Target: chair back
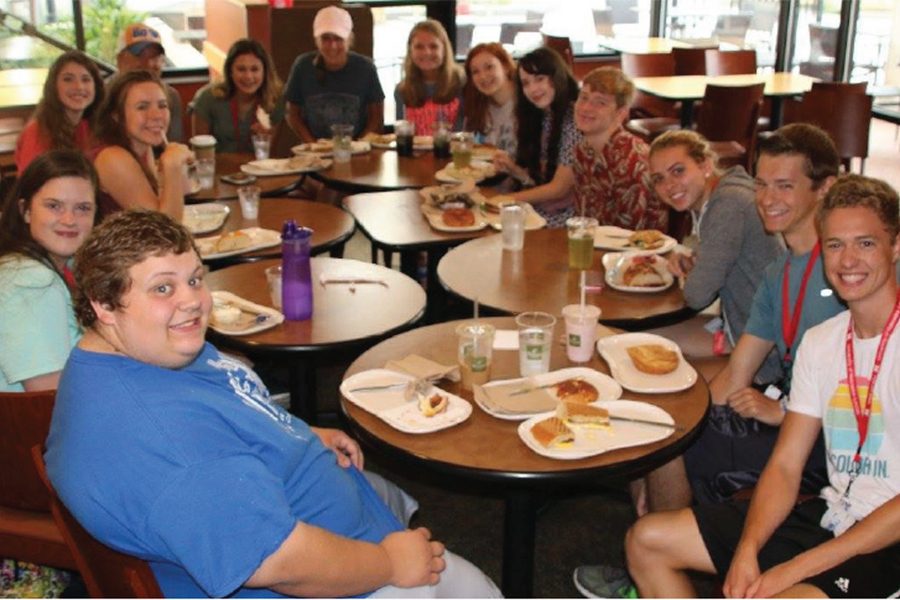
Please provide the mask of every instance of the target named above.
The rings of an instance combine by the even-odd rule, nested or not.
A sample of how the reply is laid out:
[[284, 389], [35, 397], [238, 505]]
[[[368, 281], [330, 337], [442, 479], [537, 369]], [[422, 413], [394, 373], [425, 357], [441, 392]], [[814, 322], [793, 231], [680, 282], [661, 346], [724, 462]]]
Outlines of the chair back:
[[731, 86], [707, 85], [704, 94], [702, 111], [697, 115], [696, 131], [712, 142], [735, 142], [743, 148], [744, 153], [736, 162], [749, 168], [755, 149], [755, 140], [758, 128], [758, 120], [762, 105], [764, 83], [743, 86]]
[[706, 49], [704, 54], [706, 74], [710, 76], [748, 74], [755, 74], [757, 71], [757, 60], [756, 51], [751, 49], [730, 51], [724, 51], [717, 49]]
[[868, 81], [849, 83], [843, 82], [817, 81], [812, 84], [811, 92], [821, 91], [843, 93], [867, 94]]
[[[645, 54], [631, 53], [622, 53], [621, 58], [621, 69], [629, 78], [642, 77], [671, 76], [675, 75], [675, 63], [672, 53], [649, 53]], [[664, 100], [636, 89], [631, 111], [633, 117], [655, 117], [678, 118], [678, 112], [674, 102]]]
[[46, 489], [35, 470], [31, 467], [31, 446], [45, 443], [49, 430], [55, 396], [55, 390], [36, 392], [0, 393], [0, 463], [6, 466], [0, 470], [0, 506], [36, 512], [49, 512], [49, 499]]
[[708, 49], [695, 47], [685, 48], [680, 48], [676, 47], [671, 50], [675, 65], [675, 75], [706, 75], [705, 51]]
[[542, 33], [543, 45], [552, 49], [559, 53], [572, 71], [574, 68], [574, 56], [570, 39], [569, 37], [553, 36]]
[[104, 545], [91, 536], [78, 522], [58, 498], [48, 478], [42, 453], [43, 444], [32, 446], [30, 453], [34, 469], [38, 474], [48, 496], [53, 517], [73, 555], [78, 568], [90, 596], [96, 598], [162, 598], [163, 594], [154, 575], [147, 562], [135, 557], [120, 553]]

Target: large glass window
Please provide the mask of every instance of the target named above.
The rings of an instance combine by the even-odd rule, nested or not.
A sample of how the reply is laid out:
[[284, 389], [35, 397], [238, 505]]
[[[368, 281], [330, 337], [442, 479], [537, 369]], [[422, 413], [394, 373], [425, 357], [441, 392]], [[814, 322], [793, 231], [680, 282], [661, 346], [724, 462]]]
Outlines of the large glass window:
[[427, 18], [424, 5], [407, 5], [390, 7], [372, 7], [374, 28], [373, 35], [373, 57], [381, 84], [385, 94], [385, 123], [391, 123], [395, 120], [396, 108], [393, 93], [394, 89], [402, 78], [402, 66], [407, 53], [406, 48], [408, 36], [414, 24]]

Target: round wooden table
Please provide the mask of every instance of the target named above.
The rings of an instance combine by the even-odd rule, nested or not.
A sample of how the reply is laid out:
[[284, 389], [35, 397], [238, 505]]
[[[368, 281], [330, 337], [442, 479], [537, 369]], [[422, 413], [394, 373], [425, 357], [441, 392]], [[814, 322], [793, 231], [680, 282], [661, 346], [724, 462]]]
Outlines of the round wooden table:
[[[238, 200], [223, 200], [216, 203], [229, 207], [229, 214], [222, 228], [199, 237], [223, 234], [234, 230], [252, 227], [259, 227], [280, 232], [283, 224], [288, 219], [295, 219], [298, 224], [312, 229], [312, 255], [330, 252], [333, 257], [338, 258], [342, 256], [345, 242], [352, 236], [356, 226], [354, 218], [346, 211], [325, 203], [291, 198], [261, 198], [258, 219], [243, 219]], [[281, 256], [281, 246], [276, 246], [207, 262], [215, 269], [232, 264], [255, 261], [264, 258], [276, 258]]]
[[[232, 185], [221, 180], [222, 175], [240, 172], [240, 166], [254, 160], [252, 155], [244, 153], [216, 153], [216, 174], [214, 187], [185, 197], [185, 202], [189, 204], [214, 200], [231, 199], [237, 198], [237, 190], [239, 186]], [[298, 187], [306, 174], [289, 174], [291, 175], [259, 176], [253, 184], [261, 188], [261, 196], [275, 196], [284, 195]]]
[[[475, 405], [469, 419], [459, 425], [430, 434], [418, 435], [402, 433], [344, 398], [340, 404], [355, 434], [378, 451], [422, 469], [432, 470], [444, 476], [489, 484], [505, 496], [506, 510], [504, 530], [503, 591], [508, 597], [528, 597], [531, 593], [537, 496], [561, 484], [592, 484], [629, 480], [637, 477], [681, 454], [697, 434], [708, 410], [709, 391], [701, 376], [691, 388], [681, 392], [649, 395], [625, 392], [624, 397], [654, 404], [670, 413], [680, 429], [664, 440], [645, 445], [622, 449], [579, 460], [555, 460], [538, 455], [528, 448], [517, 434], [518, 421], [501, 420], [489, 415]], [[446, 364], [456, 363], [457, 342], [455, 332], [458, 321], [422, 327], [399, 334], [369, 349], [350, 365], [345, 377], [368, 369], [382, 368], [388, 360], [401, 358], [412, 353]], [[518, 377], [518, 351], [494, 350], [491, 376], [495, 379]], [[551, 354], [551, 370], [575, 366], [567, 360], [564, 347], [556, 343]], [[516, 329], [513, 317], [483, 318], [498, 329]], [[457, 384], [441, 380], [440, 387], [472, 402], [471, 392], [463, 392]], [[609, 374], [607, 365], [596, 352], [587, 366]], [[564, 326], [557, 322], [554, 339], [563, 332]]]
[[[567, 232], [563, 229], [543, 229], [525, 232], [524, 250], [520, 252], [503, 251], [501, 235], [488, 236], [468, 241], [448, 251], [438, 264], [437, 273], [442, 285], [451, 292], [470, 301], [478, 300], [481, 305], [505, 313], [515, 314], [525, 311], [544, 311], [560, 317], [564, 305], [579, 303], [580, 270], [568, 269]], [[617, 291], [605, 285], [601, 293], [588, 293], [586, 301], [601, 308], [600, 321], [629, 329], [648, 328], [650, 319], [674, 318], [688, 312], [681, 289], [677, 285], [655, 293], [633, 293]], [[602, 283], [605, 272], [601, 262], [603, 251], [595, 250], [593, 267], [589, 274], [590, 278]]]
[[[305, 321], [285, 321], [273, 328], [248, 336], [228, 336], [209, 330], [209, 336], [218, 345], [250, 354], [268, 354], [291, 362], [290, 375], [291, 411], [314, 423], [316, 411], [315, 393], [315, 360], [317, 355], [356, 344], [380, 339], [417, 322], [425, 312], [425, 292], [417, 282], [398, 272], [381, 266], [353, 260], [316, 257], [312, 259], [313, 299], [313, 317]], [[281, 263], [275, 259], [229, 266], [210, 273], [205, 277], [210, 290], [224, 290], [261, 305], [272, 306], [265, 275], [265, 268]], [[355, 278], [379, 279], [387, 285], [359, 284], [351, 286], [344, 284], [319, 284], [322, 273], [330, 275], [341, 273], [351, 274]], [[303, 355], [303, 360], [296, 361], [297, 355]]]

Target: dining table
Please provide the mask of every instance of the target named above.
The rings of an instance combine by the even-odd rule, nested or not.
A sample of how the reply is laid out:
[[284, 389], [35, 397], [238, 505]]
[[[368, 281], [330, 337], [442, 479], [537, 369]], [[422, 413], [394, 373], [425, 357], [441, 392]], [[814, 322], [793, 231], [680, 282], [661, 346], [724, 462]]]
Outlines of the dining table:
[[[568, 267], [568, 242], [566, 229], [543, 229], [526, 232], [523, 251], [503, 250], [501, 236], [488, 236], [471, 240], [449, 250], [439, 262], [437, 272], [441, 284], [450, 292], [466, 300], [505, 314], [516, 314], [527, 311], [542, 311], [560, 317], [563, 306], [580, 302], [580, 270]], [[587, 287], [586, 302], [597, 306], [601, 309], [600, 322], [631, 330], [641, 330], [682, 319], [694, 313], [687, 307], [681, 288], [676, 284], [650, 294], [616, 290], [605, 284], [605, 270], [601, 261], [605, 251], [595, 249], [592, 267], [586, 272]]]
[[[235, 185], [222, 180], [221, 176], [241, 172], [241, 166], [254, 160], [253, 154], [244, 153], [231, 153], [221, 152], [216, 154], [216, 174], [213, 187], [209, 189], [204, 189], [185, 197], [185, 202], [189, 204], [215, 200], [232, 199], [237, 198], [239, 185]], [[306, 174], [294, 174], [267, 176], [260, 176], [251, 184], [258, 186], [261, 190], [261, 196], [283, 196], [300, 186]]]
[[[289, 368], [290, 411], [311, 423], [316, 423], [316, 364], [331, 353], [375, 342], [413, 325], [423, 316], [425, 307], [425, 292], [417, 282], [397, 271], [365, 262], [319, 256], [311, 259], [313, 291], [313, 313], [310, 319], [302, 321], [285, 321], [269, 329], [247, 335], [231, 335], [209, 330], [208, 337], [218, 346], [254, 356], [273, 357]], [[238, 264], [211, 272], [205, 277], [209, 289], [226, 291], [259, 305], [273, 307], [265, 272], [266, 268], [280, 264], [279, 260], [263, 260], [255, 262]]]
[[[227, 215], [222, 226], [214, 231], [197, 235], [201, 237], [224, 234], [235, 230], [258, 227], [280, 232], [285, 221], [293, 218], [299, 225], [312, 229], [311, 246], [311, 254], [315, 255], [327, 252], [333, 257], [342, 258], [346, 241], [353, 235], [356, 225], [354, 218], [346, 211], [325, 203], [286, 197], [280, 198], [261, 198], [257, 218], [249, 219], [243, 216], [238, 200], [221, 200], [214, 203], [197, 204], [187, 207], [186, 211], [208, 209], [207, 205], [216, 204], [227, 208]], [[267, 258], [276, 258], [281, 256], [281, 246], [277, 245], [227, 257], [205, 261], [213, 269], [242, 262], [250, 262]]]
[[[565, 487], [596, 487], [600, 485], [617, 485], [641, 476], [684, 452], [699, 432], [708, 410], [709, 392], [703, 377], [697, 377], [694, 383], [681, 391], [654, 394], [626, 392], [624, 398], [649, 403], [668, 412], [674, 420], [675, 428], [669, 436], [651, 443], [613, 450], [574, 460], [561, 460], [540, 455], [530, 449], [518, 435], [519, 421], [494, 417], [475, 404], [469, 417], [457, 425], [429, 433], [404, 433], [345, 397], [340, 402], [352, 432], [368, 448], [419, 473], [428, 473], [447, 485], [473, 484], [504, 498], [502, 573], [502, 591], [506, 597], [531, 597], [535, 559], [535, 531], [540, 500]], [[455, 329], [461, 321], [451, 321], [418, 328], [398, 334], [368, 349], [353, 362], [345, 373], [345, 378], [372, 369], [382, 369], [387, 362], [414, 354], [446, 365], [456, 364], [457, 344]], [[494, 349], [491, 369], [491, 380], [518, 378], [518, 351]], [[563, 345], [555, 345], [551, 353], [550, 370], [582, 365], [609, 375], [609, 367], [596, 352], [589, 362], [577, 365], [568, 361]], [[436, 382], [440, 388], [469, 402], [473, 400], [472, 393], [447, 380]], [[481, 319], [499, 330], [515, 329], [514, 319], [509, 316]], [[557, 321], [553, 340], [563, 333], [563, 326]], [[613, 335], [614, 331], [600, 326], [602, 336]]]
[[708, 84], [727, 86], [743, 86], [765, 83], [763, 94], [772, 100], [772, 128], [777, 128], [781, 122], [781, 100], [786, 97], [801, 95], [810, 89], [816, 78], [797, 73], [783, 72], [765, 73], [711, 76], [701, 75], [684, 75], [649, 77], [636, 77], [633, 81], [636, 88], [643, 92], [663, 99], [681, 102], [680, 120], [682, 128], [690, 128], [693, 121], [693, 106], [695, 102], [702, 99]]

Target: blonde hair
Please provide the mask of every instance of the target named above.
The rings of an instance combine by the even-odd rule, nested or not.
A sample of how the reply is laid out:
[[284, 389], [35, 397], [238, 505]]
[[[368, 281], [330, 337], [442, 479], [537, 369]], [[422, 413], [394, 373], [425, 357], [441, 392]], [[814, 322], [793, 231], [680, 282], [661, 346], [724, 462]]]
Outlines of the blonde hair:
[[630, 107], [634, 99], [635, 93], [635, 87], [632, 81], [619, 69], [611, 67], [599, 67], [589, 72], [583, 79], [582, 87], [590, 86], [592, 91], [607, 94], [615, 97], [617, 108]]
[[698, 164], [708, 160], [715, 170], [718, 171], [718, 156], [711, 148], [709, 142], [701, 135], [691, 130], [675, 130], [666, 132], [654, 139], [650, 146], [649, 156], [667, 148], [680, 147], [684, 148], [689, 157]]
[[438, 73], [435, 91], [432, 97], [433, 101], [438, 104], [447, 104], [460, 94], [464, 82], [463, 69], [455, 62], [454, 53], [447, 33], [442, 24], [434, 19], [427, 19], [418, 23], [411, 29], [407, 43], [407, 53], [403, 66], [404, 78], [398, 85], [398, 89], [405, 105], [415, 107], [422, 106], [428, 98], [425, 89], [425, 83], [422, 71], [413, 62], [411, 49], [414, 37], [419, 33], [423, 32], [435, 36], [443, 47], [443, 60]]

